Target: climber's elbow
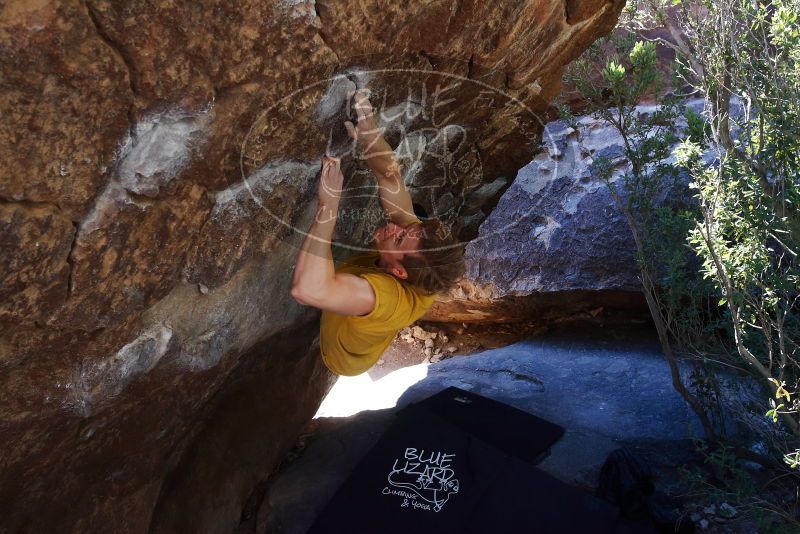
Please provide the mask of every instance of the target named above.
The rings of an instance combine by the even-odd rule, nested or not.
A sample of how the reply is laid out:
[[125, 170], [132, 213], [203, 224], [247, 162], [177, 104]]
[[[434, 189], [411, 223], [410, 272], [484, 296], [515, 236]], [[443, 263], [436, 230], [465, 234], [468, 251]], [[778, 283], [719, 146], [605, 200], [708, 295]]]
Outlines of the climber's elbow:
[[292, 287], [290, 291], [291, 295], [298, 304], [305, 305], [309, 305], [309, 298], [307, 290], [299, 284], [295, 283]]
[[325, 287], [316, 284], [312, 285], [308, 283], [295, 283], [292, 287], [290, 293], [297, 303], [302, 305], [315, 307], [319, 308], [326, 294]]

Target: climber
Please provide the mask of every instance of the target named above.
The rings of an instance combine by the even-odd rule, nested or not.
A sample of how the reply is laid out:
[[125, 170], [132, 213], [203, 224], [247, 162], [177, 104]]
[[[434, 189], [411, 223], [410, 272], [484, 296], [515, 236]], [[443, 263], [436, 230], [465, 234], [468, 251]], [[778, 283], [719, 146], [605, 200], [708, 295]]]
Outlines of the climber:
[[366, 253], [350, 257], [335, 268], [332, 256], [331, 245], [343, 183], [340, 160], [324, 156], [320, 177], [317, 212], [297, 259], [291, 293], [297, 302], [321, 309], [320, 346], [323, 361], [330, 370], [339, 375], [358, 375], [374, 365], [399, 331], [422, 317], [434, 301], [435, 293], [447, 289], [464, 273], [463, 250], [442, 222], [436, 219], [421, 221], [414, 215], [411, 197], [406, 187], [393, 152], [378, 127], [366, 91], [357, 91], [354, 96], [357, 121], [343, 123], [348, 134], [360, 149], [362, 157], [377, 179], [379, 195], [388, 223], [373, 233], [374, 248]]

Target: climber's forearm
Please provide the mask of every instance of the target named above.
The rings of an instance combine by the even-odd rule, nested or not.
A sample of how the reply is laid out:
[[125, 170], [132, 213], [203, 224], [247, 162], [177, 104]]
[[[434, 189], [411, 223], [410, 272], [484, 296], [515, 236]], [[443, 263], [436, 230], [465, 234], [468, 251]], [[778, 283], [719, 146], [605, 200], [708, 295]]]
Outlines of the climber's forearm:
[[395, 166], [397, 165], [393, 150], [380, 132], [376, 132], [362, 138], [359, 143], [362, 149], [362, 158], [379, 181], [386, 180], [386, 173]]
[[332, 256], [331, 243], [338, 212], [338, 203], [318, 206], [316, 216], [302, 245], [295, 268], [291, 293], [295, 299], [302, 303], [307, 303], [316, 296], [325, 294], [333, 283], [335, 279], [335, 269]]
[[345, 126], [351, 138], [356, 139], [362, 152], [362, 157], [378, 180], [380, 200], [388, 219], [397, 224], [404, 226], [416, 220], [413, 210], [411, 197], [406, 187], [392, 148], [383, 137], [383, 133], [376, 120], [374, 111], [369, 101], [368, 91], [362, 89], [355, 92], [353, 105], [358, 117], [357, 125], [347, 120]]
[[363, 151], [363, 157], [377, 179], [380, 199], [387, 217], [391, 221], [404, 226], [416, 218], [413, 212], [411, 197], [405, 185], [399, 165], [391, 148], [379, 132], [372, 138], [362, 141]]

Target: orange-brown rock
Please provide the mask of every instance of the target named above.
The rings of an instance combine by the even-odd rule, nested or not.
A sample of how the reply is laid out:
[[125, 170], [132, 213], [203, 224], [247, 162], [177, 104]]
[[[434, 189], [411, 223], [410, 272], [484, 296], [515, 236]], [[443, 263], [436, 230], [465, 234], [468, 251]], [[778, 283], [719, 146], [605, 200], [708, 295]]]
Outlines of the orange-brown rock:
[[590, 290], [586, 289], [565, 289], [560, 291], [532, 292], [530, 294], [506, 295], [499, 292], [490, 284], [477, 284], [473, 281], [465, 278], [445, 295], [440, 296], [425, 316], [425, 320], [438, 322], [475, 323], [483, 324], [524, 322], [542, 326], [566, 320], [595, 317], [602, 312], [609, 311], [616, 315], [629, 319], [634, 317], [638, 320], [646, 314], [646, 304], [641, 293], [617, 289]]
[[[462, 0], [432, 2], [260, 0], [143, 1], [137, 0], [8, 0], [0, 5], [0, 281], [0, 531], [64, 532], [231, 531], [252, 488], [276, 465], [331, 383], [315, 351], [316, 314], [292, 301], [288, 290], [297, 247], [312, 214], [317, 163], [332, 133], [318, 126], [339, 105], [332, 92], [338, 80], [373, 89], [391, 143], [426, 148], [403, 162], [417, 202], [431, 213], [450, 213], [453, 223], [481, 208], [463, 200], [492, 198], [471, 193], [526, 164], [539, 141], [539, 118], [559, 88], [562, 68], [595, 39], [612, 28], [624, 1], [510, 0], [492, 3]], [[357, 243], [375, 206], [362, 163], [347, 161], [349, 193], [340, 233]], [[413, 108], [426, 113], [388, 113]]]

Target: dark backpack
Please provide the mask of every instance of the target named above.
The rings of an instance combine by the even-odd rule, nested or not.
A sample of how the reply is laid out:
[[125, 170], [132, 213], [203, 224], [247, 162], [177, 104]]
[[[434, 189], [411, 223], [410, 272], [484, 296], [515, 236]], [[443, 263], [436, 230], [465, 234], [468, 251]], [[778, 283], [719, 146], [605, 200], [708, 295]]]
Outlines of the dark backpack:
[[651, 531], [687, 534], [695, 531], [692, 521], [680, 521], [679, 515], [669, 508], [664, 497], [656, 493], [655, 478], [650, 466], [628, 448], [620, 448], [611, 453], [602, 466], [596, 491], [596, 496], [614, 504], [620, 509], [620, 519], [618, 532], [640, 532]]

